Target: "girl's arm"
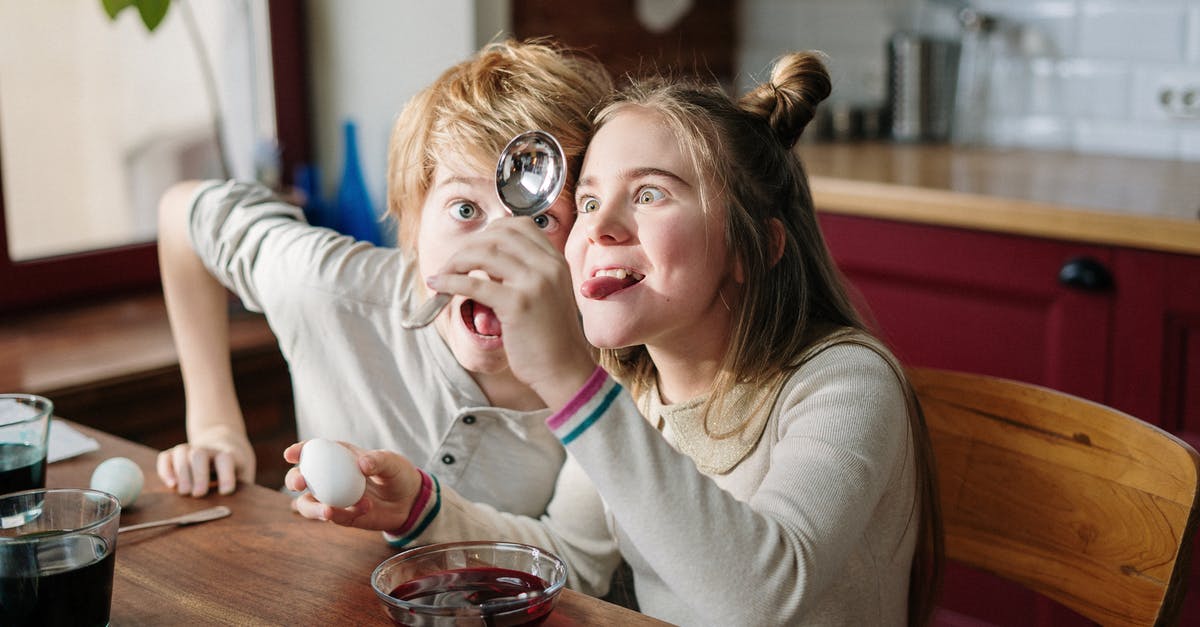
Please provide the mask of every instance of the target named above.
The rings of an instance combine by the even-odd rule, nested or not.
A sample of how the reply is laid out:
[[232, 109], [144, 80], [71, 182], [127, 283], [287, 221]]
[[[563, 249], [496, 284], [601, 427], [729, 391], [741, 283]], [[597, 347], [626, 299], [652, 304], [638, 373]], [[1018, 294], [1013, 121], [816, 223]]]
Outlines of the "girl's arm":
[[[491, 506], [469, 501], [438, 481], [436, 476], [418, 469], [404, 457], [388, 451], [363, 451], [345, 443], [356, 454], [360, 470], [367, 476], [367, 491], [359, 502], [348, 508], [334, 508], [316, 501], [309, 493], [299, 496], [293, 504], [302, 516], [348, 526], [383, 531], [385, 539], [397, 549], [434, 543], [483, 539], [519, 542], [545, 548], [560, 556], [568, 566], [568, 585], [573, 589], [596, 596], [605, 595], [612, 573], [620, 562], [615, 540], [609, 531], [602, 501], [581, 468], [568, 457], [558, 477], [554, 495], [544, 515], [534, 518], [501, 512]], [[292, 468], [285, 478], [285, 485], [291, 490], [302, 491], [308, 486], [298, 468]], [[298, 442], [284, 451], [285, 460], [297, 465], [304, 444]]]
[[[907, 578], [910, 554], [901, 548], [918, 526], [910, 517], [912, 501], [911, 455], [904, 398], [898, 382], [886, 364], [867, 349], [835, 347], [817, 356], [794, 375], [777, 404], [778, 420], [757, 444], [761, 447], [778, 438], [769, 454], [769, 469], [760, 483], [738, 498], [698, 471], [691, 459], [673, 449], [638, 411], [628, 393], [600, 371], [577, 403], [551, 419], [550, 425], [593, 480], [623, 534], [678, 602], [686, 605], [684, 622], [702, 621], [717, 624], [792, 624], [812, 614], [826, 592], [846, 575], [847, 559], [866, 544], [873, 543], [891, 560], [862, 575], [886, 580], [888, 569]], [[653, 599], [638, 599], [644, 608], [653, 610]]]

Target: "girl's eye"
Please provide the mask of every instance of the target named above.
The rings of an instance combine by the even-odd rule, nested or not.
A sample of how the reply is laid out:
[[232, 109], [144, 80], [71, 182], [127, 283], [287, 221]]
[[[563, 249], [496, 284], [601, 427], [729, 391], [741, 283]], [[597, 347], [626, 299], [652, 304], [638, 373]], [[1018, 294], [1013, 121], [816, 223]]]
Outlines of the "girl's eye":
[[599, 208], [599, 201], [594, 197], [583, 197], [577, 204], [577, 213], [591, 213], [597, 211]]
[[542, 230], [550, 230], [557, 226], [559, 222], [557, 218], [546, 213], [543, 213], [532, 218], [537, 227]]
[[649, 186], [641, 188], [638, 193], [636, 202], [639, 204], [650, 204], [665, 198], [665, 194], [659, 189], [655, 187], [650, 187]]
[[469, 221], [477, 218], [481, 212], [475, 205], [467, 202], [462, 202], [451, 207], [451, 212], [454, 218], [463, 221]]

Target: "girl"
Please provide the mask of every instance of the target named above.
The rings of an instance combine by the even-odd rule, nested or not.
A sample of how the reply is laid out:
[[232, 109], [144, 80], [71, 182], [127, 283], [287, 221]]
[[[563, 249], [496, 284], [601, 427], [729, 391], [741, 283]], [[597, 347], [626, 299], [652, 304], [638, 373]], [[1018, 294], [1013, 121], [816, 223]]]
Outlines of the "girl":
[[[590, 126], [590, 110], [611, 91], [611, 79], [599, 63], [544, 42], [496, 42], [448, 70], [404, 107], [394, 126], [389, 153], [389, 214], [400, 221], [400, 249], [378, 248], [303, 222], [301, 209], [282, 202], [261, 186], [237, 182], [185, 183], [170, 190], [161, 204], [160, 251], [165, 295], [185, 381], [188, 442], [159, 453], [158, 474], [181, 494], [205, 495], [214, 466], [222, 494], [235, 490], [236, 480], [254, 481], [255, 459], [236, 398], [229, 369], [225, 286], [233, 290], [249, 309], [265, 313], [290, 367], [299, 436], [349, 440], [399, 451], [432, 470], [464, 494], [514, 512], [535, 516], [544, 512], [566, 453], [543, 424], [550, 411], [507, 367], [501, 334], [488, 307], [462, 297], [455, 300], [431, 326], [416, 331], [401, 329], [400, 320], [430, 294], [420, 278], [435, 272], [468, 236], [506, 213], [493, 187], [496, 155], [514, 134], [537, 127], [555, 133], [563, 145], [572, 174], [577, 174]], [[561, 251], [575, 216], [568, 193], [536, 223], [537, 237]]]
[[[929, 617], [940, 559], [940, 525], [929, 443], [918, 406], [897, 360], [868, 333], [854, 311], [820, 234], [803, 169], [791, 149], [831, 87], [825, 66], [814, 54], [791, 54], [776, 63], [770, 80], [735, 103], [716, 86], [655, 82], [626, 90], [600, 111], [576, 192], [578, 216], [566, 248], [567, 269], [527, 221], [507, 220], [481, 233], [430, 280], [431, 286], [489, 304], [504, 324], [509, 365], [556, 411], [547, 421], [591, 483], [572, 474], [541, 521], [502, 515], [466, 500], [394, 453], [360, 453], [359, 466], [370, 478], [367, 497], [350, 508], [336, 510], [305, 497], [297, 501], [301, 514], [383, 531], [396, 546], [470, 538], [514, 539], [553, 548], [582, 574], [607, 563], [606, 547], [585, 546], [570, 534], [600, 522], [554, 503], [597, 490], [606, 506], [606, 523], [634, 574], [638, 603], [647, 614], [678, 624], [921, 624]], [[564, 302], [567, 280], [572, 284], [587, 340], [599, 348], [604, 369], [596, 368]], [[287, 483], [297, 489], [305, 482], [294, 468]], [[301, 445], [293, 445], [284, 456], [294, 463]]]

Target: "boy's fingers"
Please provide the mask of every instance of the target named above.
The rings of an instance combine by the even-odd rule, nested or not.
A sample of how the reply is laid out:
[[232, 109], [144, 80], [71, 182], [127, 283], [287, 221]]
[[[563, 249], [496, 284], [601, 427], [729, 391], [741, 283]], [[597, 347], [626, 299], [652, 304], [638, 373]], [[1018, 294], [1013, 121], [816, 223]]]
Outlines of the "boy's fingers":
[[217, 476], [218, 490], [220, 494], [226, 495], [231, 494], [235, 491], [237, 480], [235, 459], [232, 454], [228, 452], [221, 452], [216, 455], [213, 461]]
[[165, 450], [158, 453], [156, 460], [156, 467], [157, 473], [167, 488], [174, 488], [177, 483], [177, 479], [174, 467], [171, 462], [172, 450]]

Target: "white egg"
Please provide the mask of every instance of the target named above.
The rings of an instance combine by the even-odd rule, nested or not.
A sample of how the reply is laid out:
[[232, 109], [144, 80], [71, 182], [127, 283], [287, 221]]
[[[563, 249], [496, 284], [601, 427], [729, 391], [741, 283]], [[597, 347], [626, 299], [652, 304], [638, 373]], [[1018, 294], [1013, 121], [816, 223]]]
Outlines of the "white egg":
[[140, 467], [130, 459], [123, 457], [114, 457], [104, 461], [95, 468], [90, 480], [90, 487], [95, 490], [106, 492], [116, 497], [123, 508], [130, 508], [140, 495], [144, 485], [144, 475]]
[[358, 501], [365, 491], [366, 479], [358, 467], [355, 455], [347, 448], [335, 442], [322, 439], [311, 439], [303, 445], [299, 462], [299, 469], [305, 480], [312, 495], [320, 502], [335, 507], [349, 507]]

